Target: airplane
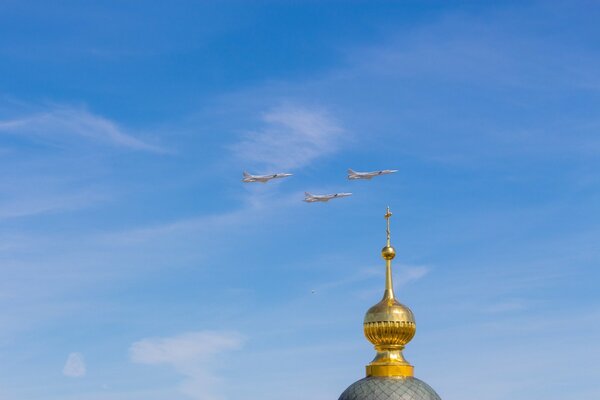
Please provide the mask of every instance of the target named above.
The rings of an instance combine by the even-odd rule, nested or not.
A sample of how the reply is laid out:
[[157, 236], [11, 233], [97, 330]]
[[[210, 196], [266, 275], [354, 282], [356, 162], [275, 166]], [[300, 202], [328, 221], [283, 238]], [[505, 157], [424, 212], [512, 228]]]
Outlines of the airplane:
[[332, 199], [336, 198], [347, 197], [352, 195], [352, 193], [340, 193], [321, 195], [314, 195], [310, 193], [306, 192], [305, 193], [305, 199], [302, 201], [309, 202], [326, 202]]
[[243, 177], [242, 181], [247, 183], [250, 182], [258, 182], [265, 183], [272, 179], [281, 178], [292, 176], [292, 174], [288, 173], [280, 173], [265, 175], [253, 175], [245, 171], [243, 173]]
[[381, 175], [394, 173], [398, 171], [399, 170], [384, 170], [369, 172], [357, 172], [351, 169], [348, 169], [348, 179], [352, 180], [361, 179], [369, 179], [369, 181], [372, 177]]

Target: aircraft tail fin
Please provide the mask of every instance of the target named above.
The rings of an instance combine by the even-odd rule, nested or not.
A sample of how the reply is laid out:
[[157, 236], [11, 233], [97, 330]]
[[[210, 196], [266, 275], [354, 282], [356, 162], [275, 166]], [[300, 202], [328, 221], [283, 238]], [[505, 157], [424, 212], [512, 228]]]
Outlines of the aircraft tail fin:
[[249, 177], [251, 176], [247, 171], [243, 171], [243, 176], [245, 177]]
[[352, 169], [348, 169], [347, 171], [349, 175], [355, 175], [356, 173], [357, 172]]
[[313, 197], [313, 195], [312, 194], [308, 192], [304, 192], [305, 196], [308, 197]]

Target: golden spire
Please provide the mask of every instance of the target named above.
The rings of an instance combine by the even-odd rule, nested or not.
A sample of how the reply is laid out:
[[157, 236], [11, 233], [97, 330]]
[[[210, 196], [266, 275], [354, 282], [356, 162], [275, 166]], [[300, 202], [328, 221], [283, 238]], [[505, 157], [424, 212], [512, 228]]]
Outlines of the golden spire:
[[384, 299], [394, 299], [393, 285], [392, 278], [391, 265], [391, 261], [395, 256], [395, 249], [391, 245], [390, 219], [392, 214], [388, 205], [385, 216], [387, 227], [386, 231], [387, 235], [387, 239], [386, 246], [382, 250], [382, 256], [386, 261], [386, 283], [384, 295]]
[[374, 346], [377, 353], [374, 359], [366, 368], [367, 376], [396, 376], [400, 377], [413, 376], [414, 368], [404, 358], [402, 351], [407, 343], [415, 336], [416, 326], [413, 313], [409, 308], [399, 303], [395, 298], [393, 288], [391, 263], [395, 256], [395, 250], [391, 245], [390, 220], [392, 214], [388, 206], [385, 216], [387, 227], [387, 240], [386, 245], [382, 250], [382, 255], [386, 262], [386, 279], [384, 295], [381, 301], [369, 309], [364, 320], [364, 332], [366, 337]]

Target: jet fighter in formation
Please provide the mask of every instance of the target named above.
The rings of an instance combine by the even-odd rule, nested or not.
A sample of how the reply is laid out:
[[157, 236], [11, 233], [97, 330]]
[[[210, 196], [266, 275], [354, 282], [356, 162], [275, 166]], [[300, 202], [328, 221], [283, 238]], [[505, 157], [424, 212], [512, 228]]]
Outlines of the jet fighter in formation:
[[278, 173], [266, 175], [253, 175], [245, 171], [243, 173], [243, 177], [242, 181], [247, 183], [252, 182], [258, 182], [265, 183], [272, 179], [283, 178], [288, 177], [293, 175], [289, 173]]
[[353, 180], [362, 179], [366, 179], [370, 180], [372, 178], [376, 176], [394, 173], [398, 171], [399, 170], [384, 170], [369, 172], [357, 172], [351, 169], [348, 169], [348, 176], [347, 174], [348, 179]]
[[[290, 173], [277, 173], [265, 175], [253, 175], [245, 171], [244, 170], [242, 181], [246, 183], [256, 182], [265, 183], [273, 179], [283, 178], [291, 176], [293, 175]], [[339, 193], [315, 195], [307, 192], [305, 192], [305, 197], [303, 201], [308, 203], [321, 202], [327, 202], [332, 199], [351, 196], [353, 193]], [[384, 170], [369, 172], [357, 172], [349, 168], [347, 176], [349, 180], [355, 180], [362, 179], [369, 180], [376, 176], [394, 173], [398, 170]]]
[[305, 197], [303, 201], [310, 203], [313, 202], [326, 202], [332, 199], [338, 198], [347, 197], [352, 195], [352, 193], [338, 193], [332, 194], [318, 195], [314, 195], [310, 193], [306, 192], [305, 193]]

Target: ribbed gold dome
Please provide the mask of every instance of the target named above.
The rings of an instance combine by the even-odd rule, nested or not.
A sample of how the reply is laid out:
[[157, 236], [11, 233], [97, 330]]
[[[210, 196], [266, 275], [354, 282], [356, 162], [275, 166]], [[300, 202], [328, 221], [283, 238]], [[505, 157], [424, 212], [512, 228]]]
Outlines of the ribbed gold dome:
[[416, 330], [416, 326], [413, 313], [409, 308], [393, 299], [383, 299], [380, 303], [370, 308], [365, 317], [364, 322], [364, 333], [368, 340], [377, 347], [388, 346], [401, 346], [402, 349], [414, 337]]
[[413, 376], [413, 368], [404, 358], [402, 351], [407, 343], [414, 337], [416, 330], [414, 315], [410, 309], [396, 300], [394, 295], [392, 279], [391, 262], [396, 253], [390, 242], [390, 218], [392, 214], [388, 208], [385, 217], [387, 221], [387, 244], [382, 250], [382, 255], [386, 262], [386, 285], [384, 295], [381, 301], [369, 309], [365, 316], [363, 327], [365, 336], [375, 347], [377, 354], [374, 359], [367, 367], [367, 376]]

